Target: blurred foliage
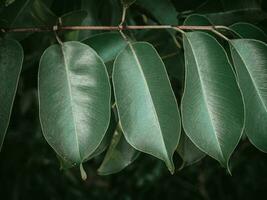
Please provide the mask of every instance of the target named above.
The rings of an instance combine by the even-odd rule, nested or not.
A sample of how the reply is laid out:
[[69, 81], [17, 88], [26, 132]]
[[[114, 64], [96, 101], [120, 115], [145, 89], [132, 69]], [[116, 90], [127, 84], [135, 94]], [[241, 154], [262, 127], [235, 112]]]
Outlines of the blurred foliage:
[[[53, 33], [34, 33], [29, 36], [20, 38], [25, 52], [25, 60], [13, 111], [11, 122], [3, 148], [0, 154], [0, 189], [1, 199], [9, 200], [40, 199], [52, 200], [119, 199], [131, 200], [140, 199], [203, 199], [208, 200], [216, 199], [220, 200], [249, 199], [264, 199], [267, 195], [267, 156], [256, 149], [245, 139], [241, 143], [232, 157], [232, 177], [221, 168], [217, 162], [207, 156], [201, 162], [170, 175], [163, 163], [147, 155], [142, 154], [133, 164], [118, 174], [107, 176], [97, 176], [97, 169], [100, 165], [104, 154], [86, 163], [84, 167], [88, 174], [88, 181], [82, 181], [78, 169], [73, 169], [61, 172], [58, 160], [50, 147], [43, 138], [39, 124], [37, 94], [37, 75], [39, 59], [45, 48], [54, 43], [55, 39]], [[266, 21], [267, 1], [258, 0], [171, 0], [175, 6], [179, 20], [179, 24], [182, 24], [185, 18], [192, 13], [199, 13], [207, 16], [214, 24], [227, 25], [240, 21], [252, 23], [267, 31]], [[66, 24], [80, 23], [85, 24], [119, 24], [121, 11], [120, 1], [112, 0], [71, 0], [65, 1], [55, 0], [42, 2], [57, 16], [66, 16]], [[134, 4], [129, 10], [127, 24], [157, 23], [147, 10], [143, 8], [138, 4]], [[131, 31], [131, 35], [138, 39], [152, 42], [155, 46], [167, 44], [166, 33], [157, 32], [156, 38], [149, 38], [147, 33], [140, 31]], [[99, 32], [86, 31], [79, 33], [68, 33], [63, 37], [67, 40], [87, 38]], [[178, 70], [169, 65], [167, 57], [166, 63], [178, 100], [182, 90], [174, 84], [176, 80], [182, 81], [183, 77], [172, 77], [173, 71]], [[79, 13], [87, 12], [85, 19], [72, 22], [69, 13], [75, 10], [84, 10]], [[8, 6], [13, 6], [21, 0], [6, 1], [0, 0], [0, 14]], [[160, 48], [162, 57], [172, 53], [172, 47], [168, 46], [166, 49]], [[177, 153], [175, 160], [177, 170], [182, 162]], [[141, 18], [139, 13], [145, 13]], [[0, 23], [4, 22], [0, 18]]]

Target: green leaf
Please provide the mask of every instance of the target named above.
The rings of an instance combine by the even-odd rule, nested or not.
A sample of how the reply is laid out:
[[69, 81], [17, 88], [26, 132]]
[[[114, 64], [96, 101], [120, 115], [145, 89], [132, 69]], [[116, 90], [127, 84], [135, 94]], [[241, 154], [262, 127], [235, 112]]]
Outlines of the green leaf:
[[114, 63], [113, 80], [114, 89], [117, 106], [122, 129], [127, 141], [131, 145], [138, 150], [152, 155], [164, 161], [171, 172], [174, 172], [174, 165], [172, 160], [173, 154], [178, 144], [180, 133], [180, 119], [178, 107], [163, 63], [155, 49], [149, 43], [141, 42], [130, 44], [119, 54]]
[[[1, 26], [8, 27], [8, 28], [12, 27], [18, 23], [19, 22], [21, 22], [21, 19], [25, 17], [25, 12], [29, 7], [29, 5], [33, 2], [30, 0], [19, 0], [21, 1], [16, 1], [4, 9], [0, 16], [1, 22]], [[29, 23], [29, 21], [24, 21], [24, 23]]]
[[111, 90], [107, 73], [103, 62], [93, 49], [84, 44], [77, 42], [67, 42], [60, 45], [54, 45], [48, 48], [44, 53], [40, 61], [39, 76], [39, 93], [40, 117], [43, 133], [47, 141], [60, 157], [74, 165], [80, 164], [94, 152], [101, 142], [108, 127], [110, 116], [110, 108]]
[[120, 128], [117, 128], [117, 129], [114, 134], [107, 152], [103, 161], [101, 165], [98, 170], [99, 175], [108, 175], [116, 173], [122, 170], [135, 161], [138, 157], [140, 153], [129, 144], [126, 140]]
[[[115, 117], [113, 112], [111, 112], [111, 116], [108, 129], [107, 130], [104, 137], [101, 141], [101, 142], [96, 149], [89, 157], [84, 160], [85, 162], [94, 158], [98, 156], [104, 152], [108, 147], [110, 143], [115, 130], [116, 130], [116, 124]], [[64, 169], [62, 170], [68, 169], [74, 167], [74, 164], [64, 159], [58, 155], [57, 156], [57, 157], [60, 163], [60, 169]]]
[[6, 0], [5, 3], [5, 5], [6, 7], [15, 2], [15, 0]]
[[111, 141], [113, 135], [116, 129], [116, 123], [115, 116], [113, 112], [111, 112], [111, 116], [109, 126], [104, 137], [101, 142], [97, 148], [86, 160], [89, 160], [95, 157], [96, 157], [105, 151], [109, 145]]
[[250, 22], [255, 22], [263, 20], [267, 18], [267, 13], [262, 10], [258, 8], [246, 8], [242, 9], [239, 9], [223, 12], [210, 13], [205, 15], [208, 19], [209, 18], [212, 23], [218, 25], [225, 25], [227, 26], [237, 22], [243, 21]]
[[267, 84], [267, 62], [266, 58], [267, 54], [267, 45], [264, 43], [256, 40], [246, 39], [239, 39], [231, 41], [231, 51], [241, 90], [243, 95], [245, 107], [245, 132], [249, 139], [256, 147], [265, 152], [267, 152], [267, 132], [266, 134], [267, 126]]
[[50, 25], [55, 25], [57, 21], [57, 16], [48, 8], [46, 4], [39, 0], [34, 0], [31, 7], [31, 14], [33, 18], [34, 19], [36, 20], [36, 24], [39, 25], [49, 26]]
[[[54, 25], [54, 22], [56, 22], [56, 17], [42, 1], [34, 0], [19, 0], [21, 1], [16, 1], [12, 4], [3, 10], [3, 11], [0, 16], [1, 21], [0, 26], [9, 28], [26, 27], [44, 26], [49, 25]], [[21, 40], [25, 38], [32, 33], [9, 33], [8, 36], [18, 38], [16, 39]]]
[[178, 24], [178, 20], [177, 18], [178, 14], [175, 8], [171, 2], [172, 1], [166, 0], [152, 0], [154, 1], [148, 0], [137, 0], [136, 3], [144, 8], [149, 11], [152, 15], [160, 24], [171, 25], [176, 25]]
[[[62, 26], [77, 26], [82, 25], [83, 21], [86, 17], [87, 16], [87, 12], [83, 10], [79, 10], [77, 11], [73, 11], [69, 13], [65, 14], [62, 16], [61, 17], [62, 22]], [[79, 39], [79, 35], [81, 31], [65, 31], [61, 34], [64, 36], [64, 40], [69, 41], [73, 40], [77, 40]]]
[[264, 31], [257, 27], [252, 24], [241, 22], [233, 24], [229, 28], [231, 29], [238, 35], [242, 38], [250, 39], [254, 39], [259, 40], [266, 42], [267, 40], [267, 36]]
[[188, 166], [195, 164], [195, 163], [200, 161], [201, 159], [205, 157], [206, 154], [199, 149], [190, 139], [184, 132], [181, 135], [181, 136], [177, 150], [183, 161], [183, 163], [181, 167], [179, 168], [181, 169]]
[[254, 8], [261, 8], [261, 1], [257, 0], [234, 0], [236, 1], [230, 0], [220, 0], [222, 3], [225, 10], [233, 10], [237, 9]]
[[[85, 19], [83, 21], [82, 25], [91, 25], [89, 24], [97, 25], [101, 25], [101, 21], [99, 15], [99, 14], [102, 9], [102, 5], [106, 3], [102, 0], [89, 0], [91, 1], [85, 0], [81, 0], [81, 9], [87, 11], [87, 15]], [[79, 34], [79, 40], [83, 40], [89, 36], [98, 31], [93, 31], [95, 32], [88, 30], [90, 31], [81, 31]]]
[[[204, 15], [194, 14], [190, 15], [185, 19], [185, 20], [183, 25], [186, 26], [213, 26], [213, 25], [209, 19]], [[211, 36], [215, 36], [216, 38], [216, 35], [212, 32], [208, 30], [201, 30], [201, 32], [205, 32], [211, 35]]]
[[150, 30], [139, 36], [135, 39], [139, 40], [146, 41], [152, 44], [156, 49], [164, 63], [170, 79], [174, 78], [179, 81], [179, 82], [181, 86], [184, 81], [184, 57], [183, 50], [176, 45], [172, 37], [170, 37], [170, 34], [164, 30], [159, 30], [155, 32], [154, 30]]
[[124, 6], [128, 7], [135, 3], [136, 0], [121, 0], [121, 2]]
[[107, 68], [107, 70], [110, 76], [111, 76], [113, 68], [113, 63], [117, 55], [127, 46], [127, 42], [122, 38], [121, 34], [113, 32], [109, 32], [111, 33], [104, 33], [98, 34], [87, 39], [83, 40], [83, 42], [93, 48], [103, 60], [104, 61]]
[[193, 143], [204, 152], [217, 160], [224, 166], [228, 166], [229, 159], [233, 151], [238, 143], [241, 136], [243, 126], [244, 116], [242, 98], [234, 73], [224, 50], [222, 46], [213, 37], [206, 33], [200, 32], [185, 33], [184, 40], [184, 44], [186, 68], [186, 80], [184, 92], [181, 105], [182, 112], [183, 126], [186, 133]]
[[191, 14], [193, 15], [189, 15], [186, 19], [185, 18], [184, 25], [189, 26], [196, 26], [194, 25], [201, 26], [207, 26], [212, 25], [212, 24], [208, 18], [203, 15], [195, 14]]
[[0, 103], [1, 101], [0, 108], [0, 151], [2, 146], [8, 126], [12, 109], [13, 104], [17, 88], [19, 78], [22, 67], [23, 59], [23, 50], [20, 44], [14, 40], [6, 39], [0, 39]]

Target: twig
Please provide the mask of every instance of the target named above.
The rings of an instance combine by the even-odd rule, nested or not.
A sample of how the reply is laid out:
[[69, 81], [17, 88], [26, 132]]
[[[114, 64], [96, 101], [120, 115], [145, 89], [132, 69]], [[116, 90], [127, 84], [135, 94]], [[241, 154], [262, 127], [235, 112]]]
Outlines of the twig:
[[100, 30], [107, 31], [118, 30], [116, 31], [125, 30], [134, 30], [155, 29], [170, 29], [191, 30], [210, 30], [210, 31], [218, 29], [228, 29], [227, 27], [221, 26], [182, 26], [162, 25], [149, 25], [129, 26], [122, 26], [118, 25], [120, 26], [59, 26], [41, 27], [13, 28], [1, 28], [0, 26], [0, 31], [4, 33], [7, 32], [46, 32], [57, 31], [78, 30]]

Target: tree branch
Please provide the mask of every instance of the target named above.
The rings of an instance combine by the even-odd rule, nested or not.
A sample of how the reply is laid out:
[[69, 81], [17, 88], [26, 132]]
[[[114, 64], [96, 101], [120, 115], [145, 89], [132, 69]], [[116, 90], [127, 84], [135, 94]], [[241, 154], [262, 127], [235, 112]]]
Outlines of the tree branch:
[[133, 30], [154, 29], [170, 29], [191, 30], [208, 30], [212, 31], [218, 29], [228, 29], [227, 27], [221, 26], [182, 26], [162, 25], [153, 25], [125, 26], [59, 26], [55, 25], [57, 26], [45, 27], [39, 27], [19, 28], [0, 28], [0, 31], [4, 33], [13, 32], [41, 32], [60, 31], [81, 30], [104, 30], [108, 31], [117, 30], [117, 31], [124, 30]]

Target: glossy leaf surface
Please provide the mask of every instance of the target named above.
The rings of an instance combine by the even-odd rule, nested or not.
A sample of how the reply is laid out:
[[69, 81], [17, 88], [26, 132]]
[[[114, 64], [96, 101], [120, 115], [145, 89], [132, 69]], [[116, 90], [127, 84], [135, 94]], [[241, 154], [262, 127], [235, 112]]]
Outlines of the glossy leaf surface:
[[43, 55], [40, 62], [39, 77], [39, 89], [40, 115], [43, 133], [48, 142], [59, 155], [65, 160], [73, 164], [80, 164], [94, 152], [102, 140], [104, 136], [108, 126], [110, 118], [110, 86], [108, 76], [103, 62], [93, 49], [79, 42], [67, 42], [60, 45], [54, 45], [48, 48]]
[[246, 39], [240, 39], [238, 40], [234, 40], [231, 42], [232, 46], [231, 51], [240, 86], [244, 98], [245, 106], [245, 132], [248, 137], [253, 144], [262, 151], [267, 152], [267, 110], [267, 59], [266, 61], [267, 53], [267, 45], [264, 43], [259, 41]]
[[235, 77], [228, 59], [224, 50], [216, 40], [208, 34], [200, 32], [194, 32], [185, 34], [184, 42], [186, 69], [186, 80], [184, 93], [181, 104], [182, 110], [182, 116], [184, 129], [187, 135], [192, 141], [198, 147], [204, 152], [219, 161], [222, 165], [227, 166], [229, 159], [241, 136], [244, 118], [242, 98]]
[[12, 108], [14, 99], [22, 66], [24, 54], [23, 56], [23, 50], [20, 44], [14, 40], [6, 39], [0, 39], [0, 103], [0, 150], [1, 150], [9, 122]]
[[114, 64], [113, 81], [116, 101], [120, 120], [123, 132], [125, 135], [126, 139], [132, 146], [141, 151], [152, 155], [164, 161], [171, 172], [173, 172], [174, 168], [172, 158], [174, 152], [178, 144], [180, 133], [180, 118], [177, 104], [163, 63], [153, 46], [148, 43], [139, 42], [137, 43], [129, 44], [117, 57]]

